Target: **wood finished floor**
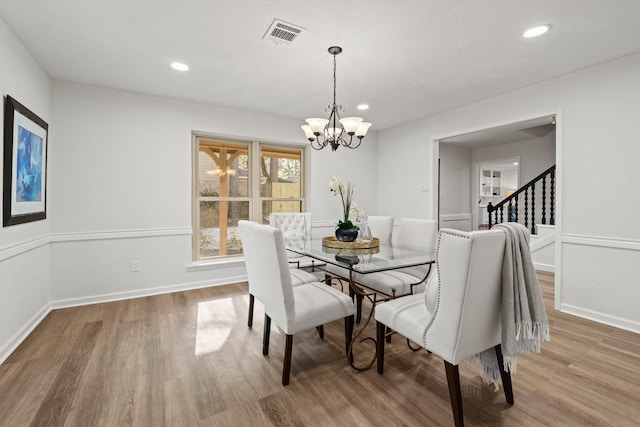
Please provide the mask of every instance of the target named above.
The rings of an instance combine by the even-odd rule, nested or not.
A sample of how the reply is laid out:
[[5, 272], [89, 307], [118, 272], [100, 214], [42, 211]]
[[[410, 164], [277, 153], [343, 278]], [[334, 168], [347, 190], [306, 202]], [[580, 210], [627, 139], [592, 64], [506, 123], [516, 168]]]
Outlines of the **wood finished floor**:
[[[246, 283], [191, 291], [52, 311], [14, 353], [0, 367], [0, 426], [448, 426], [453, 424], [442, 359], [423, 351], [412, 352], [398, 335], [386, 346], [385, 375], [379, 376], [374, 369], [359, 373], [350, 368], [343, 353], [343, 323], [339, 321], [325, 326], [325, 341], [320, 340], [314, 329], [294, 337], [291, 384], [284, 388], [280, 382], [285, 337], [273, 327], [269, 357], [261, 356], [263, 313], [261, 304], [257, 302], [253, 330], [246, 327], [248, 297]], [[482, 384], [476, 366], [464, 363], [460, 369], [466, 426], [640, 426], [640, 337], [635, 334], [567, 315], [552, 310], [552, 275], [539, 274], [550, 320], [552, 341], [543, 345], [543, 352], [519, 358], [518, 373], [513, 377], [515, 405], [509, 408], [501, 394]], [[357, 361], [363, 362], [374, 349], [369, 344], [355, 349]], [[376, 335], [373, 326], [367, 335]]]

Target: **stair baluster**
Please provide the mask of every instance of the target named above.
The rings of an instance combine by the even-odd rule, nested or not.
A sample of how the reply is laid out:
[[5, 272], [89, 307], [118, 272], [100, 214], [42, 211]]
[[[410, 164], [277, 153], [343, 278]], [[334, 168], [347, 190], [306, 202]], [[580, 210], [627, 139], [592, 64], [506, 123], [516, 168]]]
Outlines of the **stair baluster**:
[[525, 215], [524, 223], [525, 227], [529, 228], [528, 217], [528, 195], [529, 189], [528, 187], [525, 191], [525, 205], [524, 209]]
[[532, 193], [531, 198], [531, 234], [535, 234], [535, 205], [535, 186], [534, 184], [531, 188]]
[[555, 169], [551, 171], [550, 176], [550, 197], [551, 201], [550, 206], [550, 223], [551, 225], [555, 225], [554, 209], [555, 203], [554, 204], [555, 198]]
[[542, 205], [541, 222], [542, 224], [546, 224], [546, 176], [544, 176], [542, 180]]
[[[512, 222], [520, 222], [521, 216], [521, 209], [522, 203], [519, 195], [524, 194], [524, 225], [531, 230], [532, 234], [535, 233], [536, 220], [535, 187], [541, 180], [542, 190], [542, 210], [541, 212], [542, 224], [547, 224], [547, 174], [550, 178], [549, 183], [549, 224], [555, 225], [555, 164], [535, 178], [494, 206], [490, 201], [487, 206], [488, 220], [490, 229], [494, 225], [504, 221], [504, 209], [507, 208], [507, 221]], [[529, 192], [531, 192], [531, 212], [529, 213]], [[529, 215], [531, 216], [531, 225], [529, 225]], [[498, 209], [500, 213], [498, 216]]]

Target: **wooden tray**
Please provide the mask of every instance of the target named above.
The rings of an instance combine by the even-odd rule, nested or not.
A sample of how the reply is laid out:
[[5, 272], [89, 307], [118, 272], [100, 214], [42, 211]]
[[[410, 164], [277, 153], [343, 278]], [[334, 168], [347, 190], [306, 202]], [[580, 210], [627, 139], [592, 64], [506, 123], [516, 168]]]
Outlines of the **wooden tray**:
[[367, 243], [363, 242], [353, 241], [355, 242], [344, 242], [340, 241], [334, 236], [327, 236], [322, 239], [323, 246], [331, 248], [346, 249], [368, 249], [375, 248], [379, 247], [379, 238], [374, 237], [372, 241]]

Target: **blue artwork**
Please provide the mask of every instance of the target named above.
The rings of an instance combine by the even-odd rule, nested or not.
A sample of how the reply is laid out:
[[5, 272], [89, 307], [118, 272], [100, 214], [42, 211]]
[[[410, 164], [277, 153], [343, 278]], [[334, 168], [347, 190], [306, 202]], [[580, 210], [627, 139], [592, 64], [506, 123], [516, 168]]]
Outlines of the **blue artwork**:
[[18, 126], [17, 168], [16, 175], [16, 201], [20, 202], [31, 201], [42, 201], [42, 194], [41, 190], [42, 186], [43, 150], [43, 138], [19, 126]]

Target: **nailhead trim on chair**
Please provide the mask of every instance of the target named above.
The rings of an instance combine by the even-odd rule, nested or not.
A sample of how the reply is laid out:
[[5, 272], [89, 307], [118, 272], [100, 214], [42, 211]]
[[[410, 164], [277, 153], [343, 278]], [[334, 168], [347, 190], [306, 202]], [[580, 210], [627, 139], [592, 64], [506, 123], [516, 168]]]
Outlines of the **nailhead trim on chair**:
[[[439, 266], [438, 261], [442, 235], [447, 234], [457, 237], [468, 239], [471, 238], [467, 235], [463, 235], [456, 233], [448, 231], [442, 231], [442, 229], [439, 233], [436, 251], [436, 272], [438, 275], [438, 290], [437, 295], [436, 306], [433, 314], [429, 322], [426, 326], [423, 335], [423, 347], [426, 348], [427, 334], [435, 319], [438, 313], [439, 309], [440, 301], [441, 279], [439, 272]], [[426, 296], [427, 288], [425, 288], [425, 298]]]

